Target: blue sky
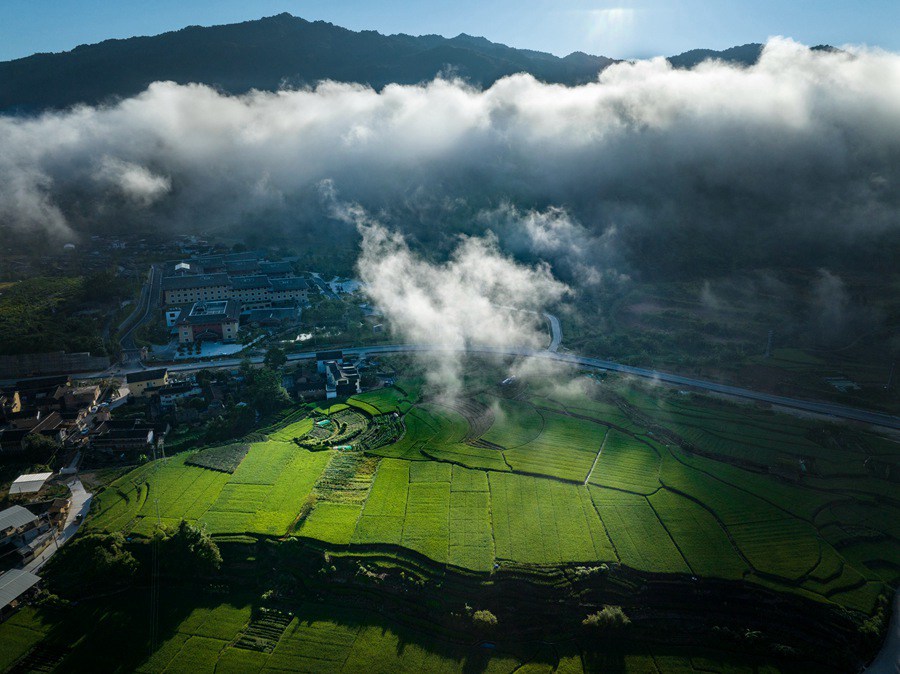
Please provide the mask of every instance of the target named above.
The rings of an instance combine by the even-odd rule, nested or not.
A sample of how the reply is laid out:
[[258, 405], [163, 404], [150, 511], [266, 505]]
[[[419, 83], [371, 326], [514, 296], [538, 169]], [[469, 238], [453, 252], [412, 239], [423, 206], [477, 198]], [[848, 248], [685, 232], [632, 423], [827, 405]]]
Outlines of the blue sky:
[[900, 1], [896, 0], [660, 0], [493, 0], [456, 0], [452, 3], [419, 0], [87, 0], [1, 0], [0, 5], [0, 61], [43, 51], [60, 51], [107, 38], [154, 34], [194, 24], [208, 25], [248, 20], [286, 11], [310, 20], [321, 19], [356, 30], [373, 29], [384, 33], [439, 34], [450, 36], [465, 32], [518, 47], [527, 47], [563, 55], [576, 50], [615, 57], [628, 58], [675, 54], [694, 47], [723, 48], [739, 44], [762, 41], [773, 35], [785, 35], [808, 44], [866, 44], [900, 52]]

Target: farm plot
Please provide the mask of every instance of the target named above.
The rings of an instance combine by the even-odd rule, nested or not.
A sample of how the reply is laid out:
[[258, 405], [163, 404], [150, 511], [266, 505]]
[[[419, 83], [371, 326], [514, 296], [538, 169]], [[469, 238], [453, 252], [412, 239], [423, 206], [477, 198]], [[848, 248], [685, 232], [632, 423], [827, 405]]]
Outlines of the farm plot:
[[230, 482], [237, 484], [241, 483], [252, 484], [274, 484], [277, 479], [297, 451], [297, 446], [289, 442], [269, 441], [261, 443], [254, 443], [247, 456], [232, 476]]
[[252, 523], [252, 533], [257, 533], [276, 536], [284, 535], [296, 520], [306, 498], [316, 481], [322, 473], [330, 457], [326, 452], [313, 453], [297, 449], [293, 458], [269, 489], [267, 497], [257, 510]]
[[590, 486], [590, 492], [597, 510], [605, 525], [617, 553], [622, 563], [635, 569], [663, 573], [688, 573], [690, 570], [681, 554], [645, 496]]
[[478, 571], [490, 571], [494, 560], [494, 556], [490, 509], [490, 494], [486, 491], [452, 491], [451, 485], [449, 521], [449, 545], [448, 560], [450, 564]]
[[537, 475], [545, 475], [575, 482], [583, 483], [590, 472], [602, 444], [607, 428], [588, 421], [552, 413], [544, 413], [545, 422], [542, 431], [536, 438], [504, 453], [507, 462], [514, 471]]
[[387, 387], [355, 396], [348, 401], [356, 401], [363, 402], [376, 409], [378, 413], [385, 414], [396, 412], [402, 412], [406, 411], [404, 407], [409, 405], [406, 402], [406, 395], [394, 387]]
[[540, 435], [544, 425], [544, 418], [535, 408], [532, 404], [523, 401], [513, 400], [498, 400], [495, 405], [493, 422], [482, 436], [483, 440], [506, 449], [512, 449], [518, 447], [534, 440]]
[[419, 482], [409, 484], [406, 514], [403, 531], [402, 544], [406, 547], [419, 552], [440, 563], [448, 562], [450, 499], [450, 482]]
[[[231, 476], [225, 473], [185, 465], [188, 456], [183, 455], [160, 461], [144, 474], [146, 478], [146, 495], [136, 515], [138, 519], [130, 525], [133, 532], [145, 535], [152, 535], [157, 517], [167, 524], [176, 523], [183, 518], [192, 521], [201, 517], [217, 498]], [[141, 526], [141, 519], [146, 520], [146, 526]]]
[[713, 516], [696, 503], [663, 488], [648, 498], [658, 517], [673, 539], [694, 574], [732, 579], [740, 579], [751, 570], [732, 545], [725, 531]]
[[249, 450], [249, 444], [243, 443], [235, 443], [228, 445], [201, 450], [193, 455], [186, 461], [186, 465], [190, 465], [231, 474], [237, 469]]
[[654, 492], [661, 486], [658, 479], [660, 458], [656, 451], [643, 442], [612, 428], [607, 434], [601, 453], [588, 479], [589, 483], [597, 486], [613, 488], [646, 495]]
[[304, 520], [299, 532], [303, 536], [335, 544], [344, 545], [351, 542], [361, 511], [361, 506], [357, 504], [325, 502], [319, 502], [315, 506], [309, 516]]
[[615, 556], [601, 522], [586, 496], [585, 488], [544, 479], [513, 474], [489, 473], [494, 541], [498, 559], [530, 564], [552, 564], [568, 562], [615, 560]]
[[286, 442], [290, 442], [297, 438], [305, 436], [313, 427], [313, 420], [309, 418], [304, 418], [288, 425], [278, 430], [268, 434], [268, 438], [273, 441]]
[[757, 571], [793, 580], [801, 578], [819, 563], [818, 533], [812, 525], [747, 492], [693, 469], [668, 457], [662, 462], [661, 479], [665, 485], [694, 499], [708, 507], [725, 527], [741, 551]]
[[708, 507], [726, 527], [737, 524], [777, 520], [788, 515], [773, 505], [751, 494], [701, 471], [684, 464], [669, 455], [663, 458], [660, 473], [660, 482], [671, 490], [685, 494]]
[[383, 459], [380, 463], [371, 489], [361, 516], [352, 537], [353, 543], [380, 543], [401, 544], [403, 525], [407, 507], [410, 462], [392, 459]]
[[91, 514], [84, 526], [86, 531], [102, 531], [111, 532], [126, 531], [129, 525], [136, 517], [148, 494], [147, 478], [154, 466], [147, 464], [128, 473], [114, 481], [95, 496], [92, 501]]
[[311, 512], [303, 522], [300, 532], [302, 535], [337, 544], [346, 544], [350, 542], [373, 481], [378, 462], [377, 458], [366, 456], [359, 452], [334, 452], [328, 464], [314, 485], [313, 492], [315, 503]]
[[253, 444], [250, 452], [232, 477], [219, 491], [217, 496], [205, 512], [197, 516], [213, 534], [252, 533], [277, 536], [285, 534], [297, 517], [303, 502], [330, 457], [328, 453], [313, 453], [298, 449], [294, 444], [271, 442]]
[[797, 580], [802, 578], [816, 567], [819, 561], [819, 544], [816, 531], [811, 525], [786, 515], [776, 520], [729, 525], [728, 529], [737, 544], [753, 566], [759, 571], [791, 580]]
[[405, 428], [405, 432], [398, 442], [375, 449], [372, 453], [381, 456], [394, 458], [419, 459], [425, 458], [419, 450], [430, 440], [436, 436], [442, 420], [421, 408], [414, 408], [402, 418]]
[[500, 450], [460, 443], [444, 444], [435, 443], [421, 445], [420, 452], [424, 457], [473, 469], [500, 471], [510, 471], [510, 467], [506, 462], [503, 454]]
[[5, 671], [40, 642], [45, 637], [45, 632], [41, 627], [35, 609], [26, 606], [0, 625], [0, 643], [4, 644], [0, 652], [0, 670]]
[[339, 670], [348, 656], [360, 628], [353, 625], [345, 625], [331, 620], [294, 618], [285, 630], [265, 664], [266, 670], [280, 671], [329, 672]]
[[[353, 543], [376, 543], [399, 544], [419, 552], [440, 563], [448, 563], [474, 570], [489, 571], [493, 562], [493, 550], [490, 519], [490, 503], [485, 474], [446, 464], [431, 462], [412, 462], [384, 459], [379, 467], [376, 478], [352, 538]], [[458, 490], [453, 487], [458, 477]]]

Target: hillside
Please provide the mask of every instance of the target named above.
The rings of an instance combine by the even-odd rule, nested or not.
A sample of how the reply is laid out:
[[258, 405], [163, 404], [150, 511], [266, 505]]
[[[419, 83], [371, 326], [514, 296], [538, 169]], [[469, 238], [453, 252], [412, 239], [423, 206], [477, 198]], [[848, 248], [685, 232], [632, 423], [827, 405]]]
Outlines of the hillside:
[[154, 81], [201, 82], [231, 93], [242, 93], [251, 89], [274, 90], [285, 84], [299, 86], [327, 79], [364, 83], [379, 88], [390, 83], [416, 83], [449, 71], [479, 86], [487, 86], [506, 75], [525, 71], [546, 82], [573, 84], [589, 81], [615, 60], [576, 52], [564, 58], [537, 51], [516, 49], [464, 34], [449, 39], [439, 36], [383, 35], [373, 31], [354, 32], [322, 21], [310, 22], [286, 13], [254, 21], [211, 27], [194, 26], [152, 37], [137, 37], [80, 46], [68, 52], [34, 55], [0, 64], [0, 109], [25, 111], [63, 107], [78, 103], [97, 103], [114, 97], [135, 95]]
[[[390, 83], [413, 84], [449, 72], [477, 86], [487, 86], [507, 75], [526, 72], [545, 82], [574, 85], [594, 80], [598, 73], [617, 60], [576, 51], [562, 58], [544, 52], [514, 48], [464, 33], [452, 38], [437, 36], [383, 35], [374, 31], [355, 32], [323, 21], [312, 22], [286, 14], [235, 24], [207, 27], [193, 26], [155, 36], [108, 40], [58, 53], [43, 53], [0, 63], [0, 112], [28, 112], [67, 107], [79, 103], [95, 104], [140, 93], [153, 81], [169, 80], [181, 83], [205, 83], [232, 94], [313, 84], [324, 79], [361, 83], [380, 88]], [[749, 44], [720, 51], [696, 49], [668, 58], [675, 67], [690, 68], [709, 58], [747, 65], [754, 64], [762, 50], [761, 44]]]

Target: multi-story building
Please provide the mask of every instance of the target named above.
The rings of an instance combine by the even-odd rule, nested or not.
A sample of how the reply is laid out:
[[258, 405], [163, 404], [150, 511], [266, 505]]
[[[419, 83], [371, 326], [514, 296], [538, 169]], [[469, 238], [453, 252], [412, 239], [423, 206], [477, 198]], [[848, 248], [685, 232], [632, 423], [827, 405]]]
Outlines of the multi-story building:
[[200, 301], [230, 299], [232, 291], [228, 275], [223, 273], [165, 277], [162, 281], [163, 299], [165, 305], [180, 305], [193, 304]]
[[126, 376], [126, 382], [131, 393], [131, 395], [137, 398], [143, 398], [152, 393], [147, 389], [158, 389], [168, 384], [168, 372], [166, 368], [160, 368], [158, 369], [147, 370], [131, 373]]
[[197, 302], [188, 309], [184, 309], [179, 317], [175, 322], [180, 343], [186, 344], [201, 340], [232, 341], [237, 337], [239, 326], [240, 305], [236, 299]]
[[329, 399], [339, 396], [351, 396], [360, 392], [360, 377], [357, 368], [353, 366], [344, 365], [332, 360], [325, 363], [326, 385], [326, 398]]
[[199, 302], [234, 299], [240, 302], [241, 311], [271, 307], [276, 302], [294, 301], [302, 304], [308, 300], [309, 284], [305, 279], [283, 275], [287, 273], [280, 267], [275, 267], [275, 275], [259, 274], [233, 276], [223, 273], [174, 276], [164, 278], [162, 282], [163, 300], [167, 307], [166, 312], [167, 322], [176, 320], [174, 310]]

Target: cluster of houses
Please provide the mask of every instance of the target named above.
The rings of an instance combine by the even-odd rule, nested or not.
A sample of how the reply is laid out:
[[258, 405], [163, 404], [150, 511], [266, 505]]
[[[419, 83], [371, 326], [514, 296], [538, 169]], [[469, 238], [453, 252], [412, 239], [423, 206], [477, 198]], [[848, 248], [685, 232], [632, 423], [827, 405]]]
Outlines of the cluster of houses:
[[231, 342], [237, 339], [241, 321], [273, 325], [293, 322], [299, 319], [300, 310], [308, 301], [310, 285], [306, 278], [297, 277], [290, 262], [262, 260], [258, 253], [235, 253], [224, 255], [201, 256], [166, 266], [161, 284], [162, 297], [167, 327], [177, 331], [179, 343], [188, 344], [203, 340]]
[[[152, 448], [158, 430], [155, 425], [140, 421], [112, 419], [111, 411], [132, 398], [132, 390], [127, 386], [76, 385], [68, 375], [19, 381], [14, 386], [0, 392], [0, 459], [8, 457], [44, 460], [49, 457], [25, 456], [29, 449], [36, 445], [30, 439], [36, 436], [42, 436], [52, 441], [52, 445], [42, 445], [77, 450], [90, 448], [111, 455], [120, 455], [124, 452], [145, 453]], [[145, 395], [145, 382], [134, 382], [134, 388], [140, 398]], [[162, 381], [147, 378], [146, 382], [164, 385]]]
[[0, 453], [24, 451], [29, 445], [29, 437], [43, 435], [61, 446], [71, 434], [77, 434], [85, 425], [90, 416], [108, 414], [106, 407], [101, 411], [98, 404], [102, 391], [98, 385], [73, 386], [71, 378], [67, 375], [19, 381], [13, 386], [0, 391]]
[[[38, 589], [40, 578], [29, 570], [38, 556], [53, 544], [57, 533], [66, 524], [71, 500], [64, 498], [52, 498], [41, 501], [33, 500], [25, 505], [16, 504], [0, 510], [0, 620], [4, 619], [22, 603], [28, 600]], [[21, 475], [11, 484], [10, 499], [14, 500], [25, 495], [37, 494], [52, 473]]]

